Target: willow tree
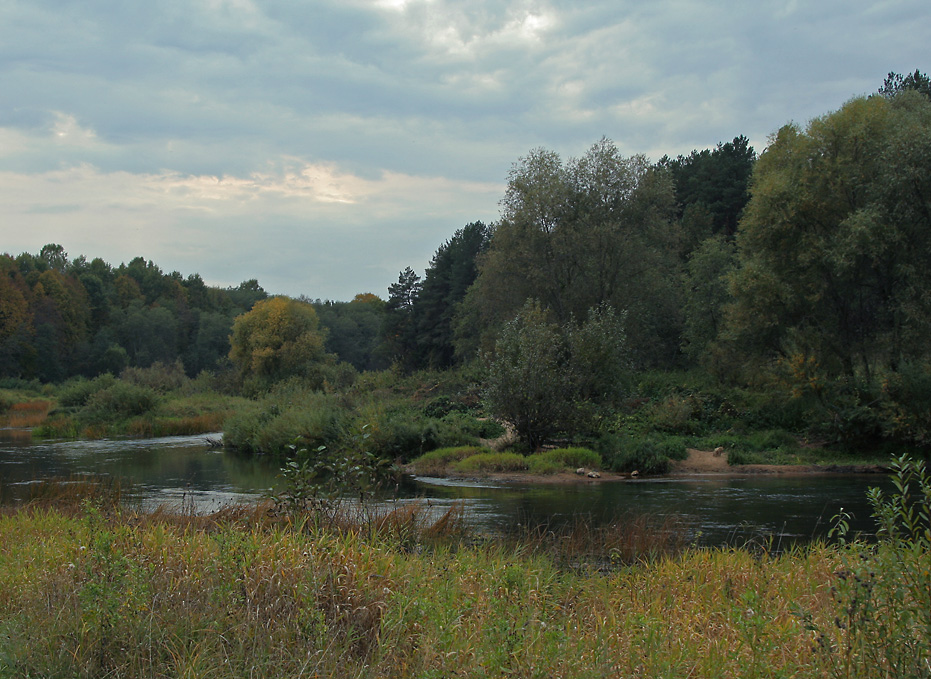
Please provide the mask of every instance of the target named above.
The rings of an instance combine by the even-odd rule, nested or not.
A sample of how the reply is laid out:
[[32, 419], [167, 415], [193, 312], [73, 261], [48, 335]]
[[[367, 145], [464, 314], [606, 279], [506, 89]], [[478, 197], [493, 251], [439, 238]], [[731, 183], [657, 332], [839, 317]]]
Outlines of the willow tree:
[[515, 315], [527, 299], [535, 298], [561, 323], [584, 320], [592, 309], [605, 304], [626, 313], [626, 332], [634, 357], [642, 363], [666, 363], [677, 353], [680, 318], [678, 294], [677, 232], [674, 222], [674, 192], [668, 173], [655, 168], [642, 156], [623, 157], [613, 143], [603, 138], [582, 156], [564, 162], [556, 152], [538, 148], [513, 166], [502, 203], [502, 216], [493, 233], [487, 252], [480, 258], [478, 278], [468, 293], [458, 325], [461, 352], [482, 343], [488, 349], [501, 326]]
[[256, 302], [251, 311], [237, 317], [233, 324], [229, 357], [238, 370], [241, 379], [248, 387], [259, 389], [287, 377], [308, 377], [314, 375], [319, 364], [329, 359], [324, 349], [325, 336], [320, 326], [316, 312], [311, 304], [281, 296]]
[[731, 281], [736, 302], [730, 307], [726, 324], [730, 345], [745, 351], [753, 362], [775, 357], [814, 367], [827, 376], [860, 376], [872, 382], [878, 370], [895, 370], [902, 361], [920, 360], [931, 355], [927, 339], [931, 328], [931, 100], [910, 90], [889, 98], [878, 96], [851, 100], [837, 111], [813, 120], [805, 129], [789, 124], [778, 131], [756, 164], [751, 195], [737, 239], [739, 266]]

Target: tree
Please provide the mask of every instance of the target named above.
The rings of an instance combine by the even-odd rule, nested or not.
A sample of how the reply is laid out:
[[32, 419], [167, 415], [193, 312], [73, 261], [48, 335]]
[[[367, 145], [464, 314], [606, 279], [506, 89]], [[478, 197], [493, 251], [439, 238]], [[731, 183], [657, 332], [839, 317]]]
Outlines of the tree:
[[908, 90], [914, 90], [930, 98], [931, 98], [931, 78], [916, 69], [915, 73], [904, 76], [894, 72], [890, 72], [878, 92], [883, 96], [889, 98], [893, 97], [899, 93]]
[[917, 92], [903, 92], [892, 98], [874, 97], [853, 99], [838, 111], [813, 120], [804, 131], [793, 124], [781, 128], [757, 163], [751, 189], [752, 196], [737, 238], [739, 266], [730, 283], [736, 301], [728, 308], [727, 329], [730, 346], [747, 351], [754, 362], [764, 357], [811, 361], [826, 375], [862, 376], [869, 383], [879, 367], [894, 369], [901, 361], [929, 355], [927, 339], [931, 324], [931, 200], [931, 101]]
[[417, 341], [416, 334], [417, 330], [414, 317], [414, 305], [420, 293], [421, 287], [421, 278], [408, 266], [399, 275], [398, 282], [389, 286], [389, 296], [385, 308], [385, 314], [381, 333], [384, 349], [389, 358], [405, 369], [413, 366], [416, 362]]
[[533, 451], [556, 433], [589, 428], [588, 417], [595, 407], [612, 403], [621, 394], [623, 379], [629, 367], [629, 363], [621, 317], [609, 306], [591, 309], [584, 323], [557, 324], [537, 300], [527, 301], [515, 317], [504, 326], [493, 351], [485, 355], [486, 375], [482, 394], [487, 409], [496, 417], [512, 425], [517, 434]]
[[453, 321], [459, 306], [477, 275], [477, 259], [488, 247], [491, 230], [481, 222], [473, 222], [460, 229], [437, 250], [425, 274], [419, 294], [414, 302], [412, 310], [416, 332], [418, 367], [445, 368], [452, 366], [455, 360]]
[[0, 258], [0, 342], [10, 337], [28, 321], [30, 317], [27, 300], [23, 292], [25, 286], [12, 259], [3, 254]]
[[384, 317], [385, 301], [371, 293], [357, 294], [351, 302], [318, 301], [314, 305], [319, 317], [321, 325], [326, 328], [326, 350], [338, 356], [339, 360], [347, 362], [360, 371], [386, 368], [386, 363], [378, 351], [381, 330]]
[[255, 278], [241, 283], [235, 288], [227, 288], [226, 294], [238, 308], [244, 311], [250, 311], [257, 302], [268, 298], [268, 295]]
[[516, 314], [528, 298], [536, 298], [561, 323], [586, 317], [589, 309], [605, 304], [626, 311], [627, 336], [634, 357], [642, 365], [670, 364], [678, 354], [679, 303], [678, 276], [678, 235], [674, 217], [674, 196], [669, 174], [650, 165], [643, 156], [622, 157], [613, 143], [604, 138], [581, 157], [563, 163], [556, 153], [538, 148], [513, 166], [502, 206], [502, 219], [497, 225], [486, 253], [480, 258], [478, 278], [468, 294], [457, 325], [460, 351], [471, 346], [489, 347], [501, 326]]
[[261, 389], [290, 376], [305, 377], [313, 376], [315, 368], [329, 359], [324, 348], [324, 332], [320, 329], [317, 314], [311, 304], [280, 296], [256, 302], [252, 310], [234, 319], [229, 357], [238, 371], [241, 380], [248, 385]]
[[685, 352], [693, 361], [702, 362], [708, 355], [709, 349], [718, 336], [723, 326], [724, 309], [732, 299], [728, 286], [728, 279], [736, 264], [736, 247], [721, 234], [707, 239], [690, 254], [686, 267], [685, 278], [683, 346]]
[[[687, 156], [680, 156], [673, 160], [664, 157], [658, 164], [671, 173], [675, 186], [676, 198], [686, 240], [686, 254], [706, 238], [721, 233], [729, 239], [734, 239], [740, 217], [749, 198], [748, 186], [756, 158], [755, 152], [748, 139], [741, 135], [726, 143], [720, 143], [712, 150], [694, 150]], [[697, 217], [706, 214], [710, 220], [706, 223]]]
[[504, 326], [496, 343], [494, 353], [486, 355], [487, 374], [482, 395], [487, 408], [496, 417], [512, 425], [518, 435], [533, 451], [549, 437], [567, 425], [573, 406], [573, 399], [570, 375], [565, 368], [568, 362], [568, 350], [556, 324], [549, 319], [546, 312], [537, 300], [528, 300], [518, 314]]

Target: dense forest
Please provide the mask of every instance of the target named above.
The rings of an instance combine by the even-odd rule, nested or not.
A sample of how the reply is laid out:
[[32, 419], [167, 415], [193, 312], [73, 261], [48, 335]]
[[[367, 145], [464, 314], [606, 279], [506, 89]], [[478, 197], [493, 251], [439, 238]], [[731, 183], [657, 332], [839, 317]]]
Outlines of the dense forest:
[[361, 372], [391, 369], [397, 375], [482, 366], [484, 404], [534, 446], [561, 432], [595, 430], [600, 416], [636, 397], [637, 374], [696, 370], [716, 383], [779, 390], [843, 434], [931, 445], [931, 87], [919, 71], [906, 76], [891, 74], [877, 94], [855, 99], [804, 126], [790, 123], [776, 132], [759, 156], [744, 135], [711, 148], [653, 162], [642, 156], [623, 157], [611, 140], [601, 139], [579, 157], [565, 159], [549, 149], [534, 149], [512, 165], [498, 223], [467, 223], [440, 245], [423, 276], [406, 267], [383, 298], [365, 291], [349, 301], [270, 297], [255, 279], [233, 288], [210, 287], [196, 274], [167, 273], [142, 256], [118, 265], [82, 256], [72, 259], [60, 244], [48, 244], [35, 254], [0, 255], [0, 378], [54, 383], [162, 364], [179, 366], [189, 378], [207, 372], [231, 389], [255, 397], [285, 379], [300, 378], [316, 390], [353, 382]]

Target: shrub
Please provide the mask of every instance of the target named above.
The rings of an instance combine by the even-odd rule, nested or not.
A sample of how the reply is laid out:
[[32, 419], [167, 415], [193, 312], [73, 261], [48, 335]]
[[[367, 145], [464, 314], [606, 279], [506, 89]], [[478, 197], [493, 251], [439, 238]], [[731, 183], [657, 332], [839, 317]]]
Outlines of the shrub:
[[836, 580], [831, 589], [837, 612], [833, 628], [820, 629], [807, 617], [806, 622], [810, 628], [819, 633], [817, 649], [828, 658], [836, 677], [928, 677], [931, 664], [931, 555], [931, 477], [925, 464], [902, 455], [892, 465], [894, 492], [887, 496], [879, 488], [871, 488], [867, 495], [877, 522], [879, 543], [874, 549], [856, 540], [848, 544], [846, 518], [842, 512], [833, 531], [841, 543], [844, 568], [835, 571]]
[[477, 444], [482, 425], [475, 418], [459, 413], [453, 413], [441, 419], [429, 418], [417, 409], [410, 407], [395, 407], [389, 410], [379, 406], [369, 406], [357, 412], [356, 419], [358, 424], [370, 424], [370, 449], [380, 456], [407, 462], [427, 451], [442, 448]]
[[588, 448], [575, 447], [555, 449], [533, 455], [530, 459], [531, 471], [536, 471], [533, 465], [546, 466], [551, 464], [558, 465], [560, 469], [576, 469], [582, 467], [597, 469], [601, 468], [602, 464], [601, 456], [596, 452]]
[[754, 433], [749, 435], [748, 440], [751, 449], [759, 452], [763, 452], [779, 450], [793, 450], [799, 448], [798, 440], [790, 433], [784, 430], [778, 429], [772, 429]]
[[77, 378], [66, 383], [58, 393], [57, 397], [59, 408], [79, 408], [84, 406], [93, 395], [116, 384], [117, 380], [113, 375], [106, 373], [91, 380], [81, 377]]
[[541, 475], [551, 475], [567, 471], [567, 466], [560, 461], [541, 454], [539, 455], [533, 455], [527, 458], [528, 469], [532, 474]]
[[93, 393], [87, 400], [85, 405], [78, 414], [79, 421], [83, 424], [103, 424], [142, 415], [151, 411], [155, 406], [158, 400], [157, 394], [150, 388], [138, 386], [117, 380], [112, 386]]
[[268, 419], [256, 432], [254, 439], [257, 449], [269, 454], [280, 455], [287, 454], [295, 440], [301, 440], [301, 445], [312, 449], [321, 446], [339, 448], [343, 442], [343, 438], [348, 425], [348, 418], [344, 411], [322, 399], [316, 399], [317, 402], [310, 407], [304, 406], [292, 407]]
[[253, 454], [262, 452], [259, 448], [257, 442], [258, 431], [267, 419], [266, 414], [258, 410], [245, 410], [235, 414], [225, 421], [223, 429], [223, 441], [225, 447], [249, 454]]
[[499, 453], [481, 453], [468, 457], [453, 465], [454, 470], [461, 473], [485, 473], [506, 472], [525, 471], [529, 468], [527, 458], [514, 453]]
[[884, 433], [889, 437], [926, 447], [931, 446], [931, 360], [922, 364], [905, 363], [898, 372], [885, 379], [882, 387], [884, 404], [882, 409]]
[[415, 474], [423, 476], [439, 476], [445, 474], [450, 465], [471, 456], [479, 454], [486, 450], [475, 446], [458, 446], [438, 449], [428, 452], [414, 460], [411, 464], [411, 468]]
[[681, 437], [671, 437], [647, 436], [635, 438], [631, 437], [616, 439], [616, 448], [610, 457], [606, 458], [607, 465], [612, 471], [625, 472], [638, 471], [642, 474], [667, 474], [671, 467], [671, 459], [686, 459], [687, 451]]
[[440, 396], [433, 399], [426, 404], [423, 409], [424, 414], [432, 418], [443, 418], [453, 413], [468, 413], [470, 409], [464, 403], [454, 400], [447, 396]]
[[120, 379], [125, 382], [149, 388], [162, 394], [177, 390], [190, 385], [190, 380], [185, 373], [182, 363], [179, 360], [172, 364], [157, 362], [146, 368], [134, 367], [127, 367], [120, 373]]
[[701, 412], [701, 403], [699, 399], [691, 395], [673, 394], [649, 407], [647, 415], [656, 429], [673, 432], [694, 433], [699, 427], [697, 419]]

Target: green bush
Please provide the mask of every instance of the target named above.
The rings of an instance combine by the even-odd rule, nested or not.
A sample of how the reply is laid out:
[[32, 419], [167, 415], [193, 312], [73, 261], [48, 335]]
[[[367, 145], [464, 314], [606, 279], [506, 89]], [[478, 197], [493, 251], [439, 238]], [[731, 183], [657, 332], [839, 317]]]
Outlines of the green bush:
[[491, 452], [475, 446], [460, 446], [443, 448], [428, 452], [412, 461], [411, 468], [415, 474], [423, 476], [440, 476], [445, 474], [449, 466], [466, 458], [485, 452]]
[[491, 439], [499, 437], [505, 433], [504, 427], [496, 421], [488, 419], [478, 419], [470, 414], [463, 412], [453, 412], [441, 418], [441, 420], [444, 424], [462, 435], [477, 438]]
[[292, 444], [298, 439], [303, 446], [313, 449], [322, 446], [335, 449], [341, 447], [348, 426], [347, 417], [344, 411], [330, 404], [319, 403], [314, 407], [293, 407], [268, 420], [255, 434], [255, 445], [260, 450], [272, 455], [283, 455], [288, 453]]
[[423, 411], [426, 416], [433, 418], [444, 418], [453, 413], [470, 413], [470, 408], [460, 401], [451, 398], [447, 396], [440, 396], [431, 400], [423, 407]]
[[523, 456], [514, 453], [502, 452], [489, 452], [470, 456], [452, 465], [455, 471], [461, 473], [497, 473], [523, 471], [528, 470], [528, 460]]
[[146, 387], [163, 394], [181, 389], [189, 385], [191, 381], [185, 373], [183, 363], [179, 360], [172, 364], [157, 362], [146, 368], [134, 367], [127, 367], [120, 374], [120, 380], [140, 386]]
[[671, 459], [685, 459], [687, 455], [687, 450], [681, 438], [677, 437], [653, 436], [618, 438], [615, 443], [616, 447], [605, 459], [609, 469], [620, 472], [628, 472], [637, 471], [641, 474], [651, 475], [668, 473], [671, 468]]
[[529, 459], [531, 471], [535, 471], [534, 465], [546, 466], [551, 464], [558, 465], [562, 469], [576, 469], [582, 467], [593, 469], [600, 469], [602, 465], [601, 455], [591, 449], [578, 447], [555, 449], [532, 455]]
[[560, 461], [540, 454], [541, 455], [533, 455], [527, 458], [528, 468], [530, 473], [538, 475], [549, 475], [561, 473], [567, 471], [567, 466]]
[[883, 419], [882, 424], [885, 435], [891, 438], [927, 448], [931, 447], [931, 360], [921, 364], [907, 363], [901, 366], [898, 372], [889, 376], [883, 383]]
[[81, 377], [70, 380], [64, 384], [57, 394], [57, 400], [60, 408], [79, 408], [84, 406], [92, 396], [98, 392], [111, 387], [117, 383], [117, 379], [108, 372], [91, 380]]
[[413, 459], [427, 451], [443, 448], [467, 445], [477, 445], [482, 424], [473, 418], [461, 413], [454, 413], [440, 419], [426, 417], [421, 410], [408, 406], [398, 406], [388, 409], [378, 406], [368, 406], [359, 410], [356, 415], [357, 422], [370, 425], [370, 449], [380, 456], [404, 462]]
[[248, 454], [255, 454], [263, 452], [258, 446], [257, 441], [258, 433], [266, 419], [265, 414], [256, 409], [247, 409], [236, 413], [227, 419], [224, 424], [223, 435], [224, 446], [233, 450]]
[[153, 389], [120, 381], [116, 381], [112, 386], [98, 391], [89, 396], [84, 407], [78, 412], [78, 418], [82, 424], [100, 424], [127, 419], [148, 413], [153, 410], [158, 401], [158, 396]]

